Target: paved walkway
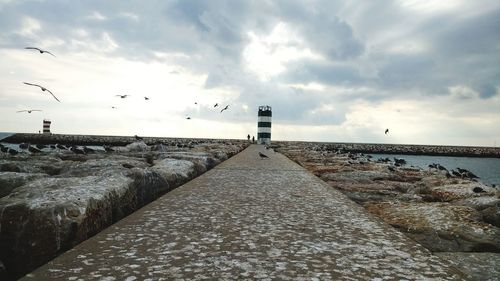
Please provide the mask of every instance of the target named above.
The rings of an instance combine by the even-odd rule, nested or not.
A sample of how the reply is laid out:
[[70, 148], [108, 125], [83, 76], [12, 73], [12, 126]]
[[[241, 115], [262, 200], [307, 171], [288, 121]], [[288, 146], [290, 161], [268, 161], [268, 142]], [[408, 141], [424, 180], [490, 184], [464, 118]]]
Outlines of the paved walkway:
[[[167, 194], [26, 276], [26, 280], [257, 280], [461, 280], [463, 275], [443, 261], [430, 254], [427, 250], [372, 216], [345, 196], [281, 154], [266, 151], [262, 146], [254, 145], [208, 172]], [[258, 150], [268, 154], [270, 159], [260, 160]]]

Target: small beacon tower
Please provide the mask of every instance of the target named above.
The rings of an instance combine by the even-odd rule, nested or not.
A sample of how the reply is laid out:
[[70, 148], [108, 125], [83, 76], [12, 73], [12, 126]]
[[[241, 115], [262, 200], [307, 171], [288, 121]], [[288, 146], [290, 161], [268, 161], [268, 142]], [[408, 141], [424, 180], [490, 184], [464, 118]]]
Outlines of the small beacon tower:
[[257, 143], [260, 144], [264, 144], [269, 145], [271, 141], [271, 126], [272, 112], [272, 108], [269, 106], [259, 106], [258, 115], [258, 130]]
[[51, 134], [50, 129], [51, 122], [52, 121], [45, 119], [43, 121], [43, 134]]

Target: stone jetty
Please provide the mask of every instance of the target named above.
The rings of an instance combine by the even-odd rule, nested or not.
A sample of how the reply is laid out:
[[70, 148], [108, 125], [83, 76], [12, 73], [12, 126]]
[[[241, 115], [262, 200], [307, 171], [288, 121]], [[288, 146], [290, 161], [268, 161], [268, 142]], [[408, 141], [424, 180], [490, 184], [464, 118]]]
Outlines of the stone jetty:
[[[170, 192], [136, 212], [27, 275], [21, 280], [258, 280], [466, 280], [464, 274], [444, 260], [433, 255], [426, 249], [367, 212], [344, 195], [282, 155], [265, 149], [261, 146], [253, 145], [199, 177]], [[259, 157], [259, 152], [264, 153], [268, 158]]]
[[347, 151], [330, 144], [289, 142], [280, 144], [278, 150], [322, 179], [331, 186], [362, 206], [369, 212], [377, 216], [435, 254], [448, 259], [467, 272], [472, 280], [500, 280], [500, 216], [500, 189], [484, 184], [477, 180], [473, 174], [465, 170], [449, 171], [437, 163], [431, 165], [426, 169], [407, 167], [402, 159], [389, 158], [381, 159], [372, 159], [369, 155]]
[[113, 137], [50, 135], [24, 134], [22, 138], [9, 140], [20, 140], [23, 144], [9, 143], [10, 149], [16, 148], [17, 154], [0, 152], [0, 280], [14, 279], [29, 272], [130, 214], [169, 191], [206, 172], [244, 149], [249, 143], [241, 141], [231, 140], [171, 139], [145, 138], [139, 141], [134, 137]]

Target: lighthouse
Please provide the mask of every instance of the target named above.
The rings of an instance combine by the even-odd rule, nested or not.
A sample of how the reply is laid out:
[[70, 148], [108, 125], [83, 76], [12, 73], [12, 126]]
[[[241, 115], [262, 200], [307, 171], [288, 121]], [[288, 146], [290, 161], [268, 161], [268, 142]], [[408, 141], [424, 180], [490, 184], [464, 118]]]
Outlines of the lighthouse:
[[269, 106], [259, 106], [258, 113], [258, 131], [257, 140], [258, 144], [264, 144], [269, 145], [271, 141], [271, 126], [272, 112], [272, 108]]

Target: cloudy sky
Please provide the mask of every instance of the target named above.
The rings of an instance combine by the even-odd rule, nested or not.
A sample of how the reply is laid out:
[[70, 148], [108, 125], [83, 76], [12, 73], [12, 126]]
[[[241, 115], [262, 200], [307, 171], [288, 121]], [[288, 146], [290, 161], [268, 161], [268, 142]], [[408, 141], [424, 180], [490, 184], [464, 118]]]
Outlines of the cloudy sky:
[[[500, 146], [500, 1], [496, 0], [406, 0], [336, 1], [332, 0], [232, 1], [209, 0], [135, 1], [0, 0], [0, 131], [39, 132], [44, 118], [52, 120], [52, 133], [161, 136], [173, 137], [244, 138], [247, 134], [256, 135], [258, 105], [270, 105], [273, 109], [272, 138], [276, 140], [306, 140], [315, 141]], [[44, 85], [60, 99], [60, 103], [45, 92], [21, 82]], [[56, 57], [23, 48], [33, 46], [51, 51]], [[42, 112], [16, 113], [25, 109], [42, 109]], [[229, 109], [220, 114], [221, 105], [229, 105]], [[131, 95], [123, 100], [118, 93]]]

